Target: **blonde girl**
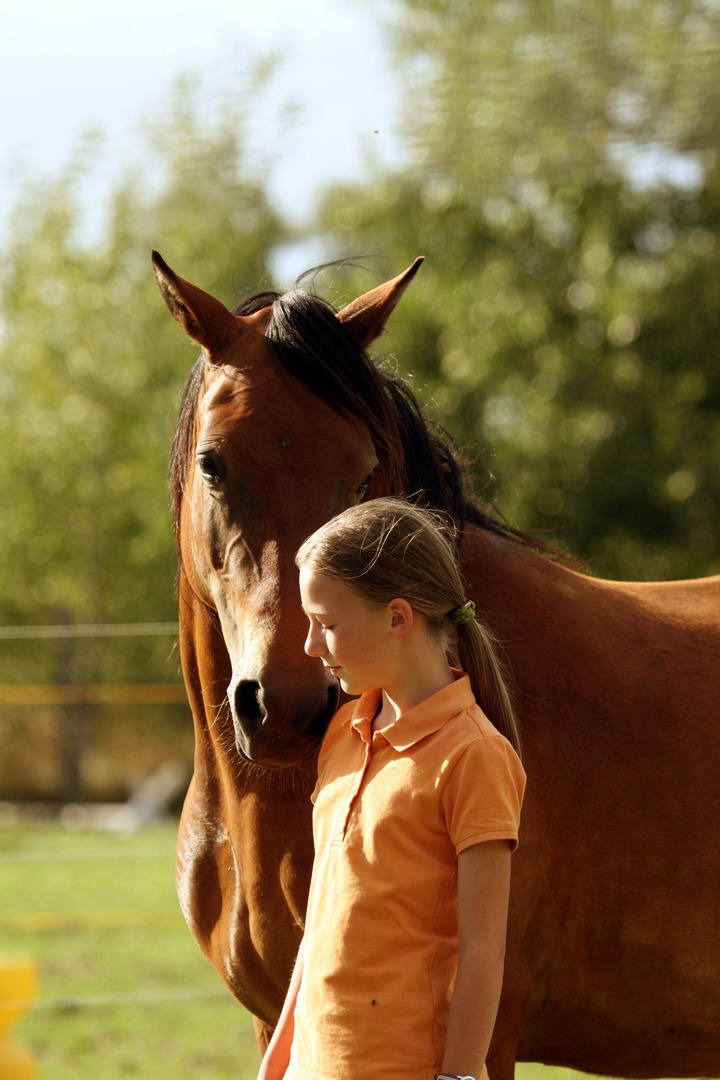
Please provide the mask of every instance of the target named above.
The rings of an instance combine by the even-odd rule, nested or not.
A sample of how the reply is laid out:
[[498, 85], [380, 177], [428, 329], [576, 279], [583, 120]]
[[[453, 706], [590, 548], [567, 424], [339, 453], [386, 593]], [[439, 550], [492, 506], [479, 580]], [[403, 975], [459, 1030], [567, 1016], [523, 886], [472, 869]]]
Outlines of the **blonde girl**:
[[[495, 1019], [502, 981], [512, 851], [515, 847], [525, 778], [520, 762], [517, 727], [492, 638], [465, 597], [449, 537], [439, 518], [400, 499], [379, 499], [348, 509], [311, 536], [297, 553], [302, 603], [310, 624], [305, 648], [354, 699], [341, 707], [328, 728], [319, 757], [313, 824], [316, 851], [304, 936], [283, 1011], [261, 1067], [259, 1080], [433, 1080], [437, 1077], [481, 1078]], [[451, 667], [450, 656], [458, 657], [462, 670]]]

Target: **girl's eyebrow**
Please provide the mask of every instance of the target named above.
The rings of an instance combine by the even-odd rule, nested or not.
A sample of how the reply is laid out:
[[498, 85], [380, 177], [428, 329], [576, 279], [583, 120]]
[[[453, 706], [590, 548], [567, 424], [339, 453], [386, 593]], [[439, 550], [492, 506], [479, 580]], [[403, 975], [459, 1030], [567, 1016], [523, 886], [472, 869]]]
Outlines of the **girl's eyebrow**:
[[306, 608], [304, 604], [301, 603], [303, 610], [307, 617], [323, 618], [334, 617], [332, 612], [324, 608]]

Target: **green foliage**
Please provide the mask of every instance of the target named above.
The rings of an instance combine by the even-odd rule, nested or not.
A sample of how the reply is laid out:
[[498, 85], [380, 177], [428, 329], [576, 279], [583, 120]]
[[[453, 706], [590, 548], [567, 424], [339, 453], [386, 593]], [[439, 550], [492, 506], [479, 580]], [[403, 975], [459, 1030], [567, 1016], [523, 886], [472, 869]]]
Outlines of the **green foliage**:
[[[228, 104], [210, 123], [201, 115], [194, 87], [181, 84], [163, 118], [146, 126], [136, 168], [117, 178], [98, 238], [88, 240], [81, 199], [97, 149], [81, 152], [61, 177], [27, 182], [10, 227], [2, 271], [2, 353], [0, 357], [0, 484], [2, 488], [3, 559], [0, 565], [0, 619], [9, 623], [172, 621], [176, 617], [173, 538], [167, 507], [166, 468], [180, 391], [197, 351], [176, 329], [156, 288], [149, 261], [154, 246], [185, 276], [194, 277], [230, 303], [268, 277], [266, 257], [283, 230], [264, 193], [264, 178], [246, 158], [243, 103]], [[74, 677], [80, 681], [167, 681], [168, 640], [142, 639], [136, 642], [93, 642], [77, 649]], [[5, 646], [5, 671], [0, 680], [53, 681], [56, 661], [51, 648]]]
[[[720, 570], [720, 343], [718, 339], [720, 179], [708, 151], [720, 126], [715, 75], [720, 54], [719, 10], [708, 5], [565, 2], [543, 4], [406, 1], [395, 23], [406, 66], [408, 113], [405, 125], [412, 168], [370, 186], [339, 189], [327, 194], [322, 218], [339, 254], [369, 250], [391, 255], [396, 270], [422, 253], [427, 261], [390, 325], [402, 364], [413, 371], [419, 394], [476, 461], [479, 483], [511, 522], [532, 532], [548, 532], [607, 576], [642, 579], [684, 577]], [[661, 167], [677, 167], [689, 150], [702, 150], [693, 190], [657, 180], [653, 187], [639, 187], [637, 177], [646, 147], [662, 148]], [[635, 105], [620, 108], [632, 86]], [[700, 26], [710, 34], [696, 50]]]
[[662, 148], [672, 154], [714, 154], [717, 148], [720, 101], [717, 67], [720, 7], [712, 0], [444, 0], [395, 0], [392, 29], [396, 55], [403, 67], [407, 89], [404, 128], [419, 165], [427, 173], [435, 168], [450, 169], [468, 186], [502, 194], [517, 177], [540, 176], [555, 187], [592, 181], [598, 167], [619, 166]]

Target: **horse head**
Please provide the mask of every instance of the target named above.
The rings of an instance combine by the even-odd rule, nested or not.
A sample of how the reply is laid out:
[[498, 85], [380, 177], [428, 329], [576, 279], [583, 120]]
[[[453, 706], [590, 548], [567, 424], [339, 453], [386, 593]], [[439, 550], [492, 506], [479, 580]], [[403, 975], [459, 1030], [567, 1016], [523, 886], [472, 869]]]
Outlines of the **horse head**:
[[175, 528], [181, 569], [194, 596], [217, 618], [233, 669], [227, 692], [237, 750], [243, 759], [265, 766], [297, 766], [313, 754], [337, 705], [338, 685], [302, 648], [307, 625], [301, 606], [294, 554], [304, 539], [328, 519], [369, 494], [376, 495], [397, 487], [392, 475], [400, 455], [400, 435], [385, 393], [364, 350], [383, 330], [388, 317], [421, 264], [420, 258], [403, 274], [365, 294], [337, 313], [308, 293], [262, 294], [234, 314], [214, 297], [175, 274], [155, 252], [153, 262], [157, 281], [170, 311], [179, 326], [203, 351], [189, 383], [173, 450]]

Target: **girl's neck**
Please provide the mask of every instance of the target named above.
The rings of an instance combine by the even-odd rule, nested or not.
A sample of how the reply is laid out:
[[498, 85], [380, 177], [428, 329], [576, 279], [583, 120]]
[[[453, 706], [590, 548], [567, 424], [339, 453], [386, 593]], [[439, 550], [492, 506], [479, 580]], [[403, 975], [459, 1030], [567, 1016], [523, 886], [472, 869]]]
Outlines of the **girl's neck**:
[[401, 673], [401, 677], [382, 688], [382, 703], [373, 725], [375, 730], [382, 730], [392, 724], [400, 717], [454, 681], [454, 676], [445, 656], [444, 651], [440, 650], [440, 655], [431, 658], [426, 656], [422, 664], [412, 665], [413, 670], [407, 669]]

